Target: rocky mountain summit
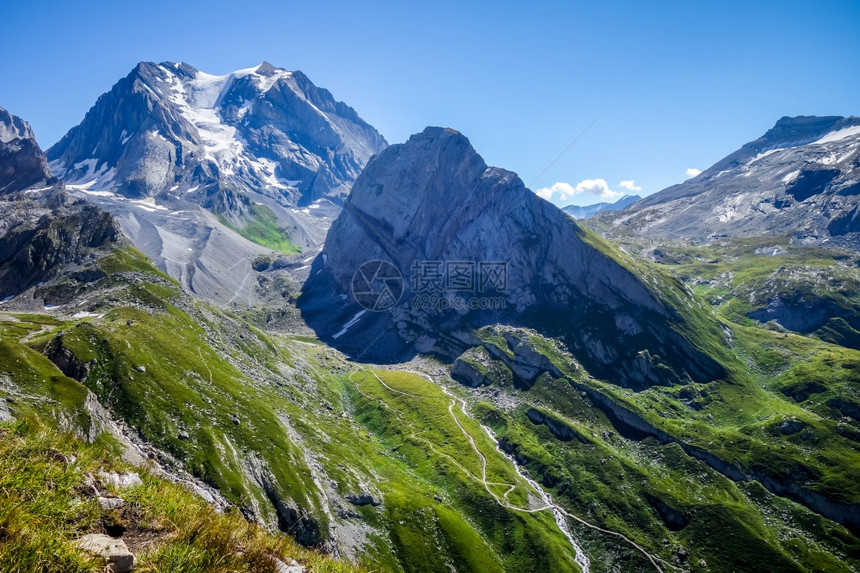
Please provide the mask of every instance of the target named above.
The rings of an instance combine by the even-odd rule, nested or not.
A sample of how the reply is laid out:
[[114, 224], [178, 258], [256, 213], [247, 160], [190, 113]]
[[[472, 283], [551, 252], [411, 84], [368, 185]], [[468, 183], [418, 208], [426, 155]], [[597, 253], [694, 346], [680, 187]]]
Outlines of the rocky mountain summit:
[[299, 72], [291, 72], [266, 64], [219, 76], [207, 74], [183, 63], [142, 63], [99, 99], [82, 121], [47, 151], [51, 166], [72, 192], [91, 201], [115, 215], [126, 235], [150, 258], [199, 297], [219, 303], [258, 303], [252, 260], [275, 251], [291, 254], [320, 245], [348, 190], [370, 157], [386, 146], [385, 139], [353, 110]]
[[55, 181], [48, 167], [46, 157], [37, 143], [30, 125], [25, 121], [0, 107], [0, 195], [16, 192], [39, 184], [47, 185]]
[[606, 213], [597, 217], [598, 222], [606, 225], [608, 233], [630, 233], [656, 237], [710, 239], [728, 236], [743, 237], [792, 234], [802, 244], [834, 243], [857, 247], [860, 241], [860, 117], [783, 117], [762, 137], [745, 145], [694, 178], [645, 198], [622, 213]]
[[[395, 359], [414, 351], [455, 355], [471, 344], [469, 330], [482, 324], [509, 323], [531, 325], [553, 336], [566, 336], [567, 343], [588, 367], [630, 386], [641, 387], [689, 379], [706, 380], [720, 374], [719, 365], [676, 329], [690, 320], [667, 301], [674, 296], [692, 304], [675, 283], [646, 269], [632, 270], [632, 262], [595, 236], [586, 232], [556, 207], [532, 194], [514, 173], [486, 165], [465, 136], [451, 129], [430, 127], [401, 145], [391, 146], [370, 162], [355, 184], [343, 210], [331, 228], [321, 255], [314, 262], [302, 296], [303, 315], [322, 337], [334, 345], [366, 358]], [[355, 299], [355, 274], [368, 260], [390, 262], [404, 279], [402, 297], [385, 312], [367, 312]], [[456, 292], [449, 283], [424, 285], [417, 273], [429, 265], [435, 273], [450, 272], [453, 263], [463, 263], [475, 282]], [[486, 285], [488, 264], [503, 273], [503, 284]], [[719, 335], [713, 325], [701, 329]]]

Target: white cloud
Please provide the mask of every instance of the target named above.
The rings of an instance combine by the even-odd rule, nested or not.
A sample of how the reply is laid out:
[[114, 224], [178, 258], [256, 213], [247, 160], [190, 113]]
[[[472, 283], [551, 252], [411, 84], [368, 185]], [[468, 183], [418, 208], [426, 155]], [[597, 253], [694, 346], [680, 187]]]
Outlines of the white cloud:
[[550, 201], [552, 198], [554, 192], [552, 188], [542, 188], [535, 191], [538, 196], [546, 200]]
[[685, 173], [688, 178], [692, 178], [698, 176], [701, 172], [702, 171], [696, 168], [689, 168], [687, 169], [686, 169]]
[[547, 200], [552, 200], [553, 197], [557, 197], [564, 201], [568, 199], [577, 193], [575, 187], [565, 182], [555, 182], [552, 186], [539, 189], [536, 192], [537, 195]]
[[537, 195], [547, 200], [557, 199], [563, 202], [568, 200], [574, 196], [582, 194], [592, 195], [602, 199], [611, 199], [619, 197], [624, 194], [612, 190], [604, 179], [588, 179], [580, 182], [575, 185], [565, 182], [556, 182], [552, 186], [539, 189], [535, 191]]
[[642, 190], [642, 187], [635, 184], [634, 180], [625, 180], [619, 182], [619, 186], [633, 192], [637, 192]]
[[622, 196], [622, 193], [611, 190], [605, 180], [601, 179], [590, 179], [588, 180], [584, 180], [577, 184], [575, 188], [577, 194], [582, 193], [593, 195], [605, 199]]

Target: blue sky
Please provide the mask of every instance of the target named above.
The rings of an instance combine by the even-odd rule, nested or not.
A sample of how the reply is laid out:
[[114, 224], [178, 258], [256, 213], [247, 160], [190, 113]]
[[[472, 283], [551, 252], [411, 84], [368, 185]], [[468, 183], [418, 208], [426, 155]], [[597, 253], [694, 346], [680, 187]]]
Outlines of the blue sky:
[[[80, 121], [93, 102], [140, 60], [185, 61], [209, 73], [221, 74], [268, 60], [278, 67], [300, 70], [354, 108], [393, 144], [428, 125], [450, 126], [462, 131], [490, 164], [516, 171], [532, 189], [555, 189], [554, 202], [586, 204], [623, 192], [651, 193], [685, 179], [688, 168], [703, 169], [749, 140], [757, 138], [783, 115], [860, 115], [860, 2], [643, 2], [432, 2], [232, 2], [4, 2], [0, 40], [0, 105], [29, 121], [45, 148]], [[551, 162], [576, 139], [567, 152], [550, 166]]]

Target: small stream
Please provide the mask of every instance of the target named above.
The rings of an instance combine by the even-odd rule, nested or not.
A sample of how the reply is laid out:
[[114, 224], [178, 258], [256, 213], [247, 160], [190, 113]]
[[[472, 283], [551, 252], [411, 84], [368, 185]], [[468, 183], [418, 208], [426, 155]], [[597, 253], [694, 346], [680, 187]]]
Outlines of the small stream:
[[590, 563], [588, 558], [574, 537], [569, 528], [566, 518], [554, 502], [550, 494], [544, 490], [542, 486], [525, 474], [524, 468], [519, 465], [514, 458], [502, 450], [494, 433], [488, 426], [480, 425], [493, 441], [496, 446], [497, 450], [511, 462], [517, 474], [531, 486], [539, 495], [542, 501], [547, 507], [552, 509], [553, 515], [558, 527], [567, 538], [575, 551], [575, 561], [583, 573], [590, 573]]

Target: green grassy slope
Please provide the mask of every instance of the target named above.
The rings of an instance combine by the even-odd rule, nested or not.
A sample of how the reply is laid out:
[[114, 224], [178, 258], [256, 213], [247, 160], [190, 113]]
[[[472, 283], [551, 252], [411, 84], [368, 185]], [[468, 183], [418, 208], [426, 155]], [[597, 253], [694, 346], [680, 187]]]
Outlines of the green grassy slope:
[[[533, 490], [516, 474], [511, 463], [500, 454], [484, 431], [462, 411], [454, 399], [446, 395], [433, 383], [415, 374], [379, 371], [361, 373], [353, 377], [358, 405], [357, 419], [379, 438], [394, 462], [402, 465], [419, 482], [444, 495], [442, 500], [422, 500], [418, 514], [411, 505], [388, 507], [386, 518], [397, 525], [394, 529], [395, 545], [401, 551], [411, 547], [405, 569], [411, 571], [440, 571], [444, 564], [435, 559], [433, 539], [446, 545], [453, 565], [459, 570], [494, 571], [498, 570], [577, 571], [572, 548], [555, 524], [549, 511], [529, 513], [510, 508], [530, 509], [529, 498], [535, 498]], [[418, 535], [426, 526], [426, 514], [435, 515], [434, 535]], [[482, 457], [472, 449], [466, 432], [486, 459], [486, 472], [482, 471]], [[391, 483], [395, 497], [400, 497], [403, 485]]]
[[[492, 494], [524, 508], [534, 496], [480, 428], [461, 410], [455, 414], [487, 458], [492, 495], [474, 478], [481, 471], [477, 456], [462, 456], [469, 443], [447, 411], [448, 401], [437, 387], [411, 375], [391, 382], [422, 385], [435, 394], [432, 404], [402, 402], [355, 373], [357, 367], [312, 338], [269, 336], [236, 316], [191, 299], [133, 249], [119, 250], [100, 261], [108, 276], [78, 292], [76, 308], [89, 312], [84, 318], [65, 320], [43, 315], [0, 314], [0, 397], [10, 396], [12, 414], [90, 437], [97, 427], [84, 407], [88, 390], [117, 418], [135, 430], [144, 441], [176, 458], [185, 470], [218, 489], [241, 513], [281, 527], [305, 542], [344, 544], [346, 557], [377, 571], [433, 571], [453, 567], [459, 571], [543, 570], [576, 571], [571, 550], [549, 512], [526, 514], [500, 507]], [[178, 546], [156, 557], [202, 563], [193, 549]], [[272, 504], [272, 494], [295, 510], [295, 523], [282, 523]], [[370, 491], [382, 505], [355, 506], [345, 501], [348, 495]], [[46, 357], [47, 353], [62, 365], [68, 376]]]

